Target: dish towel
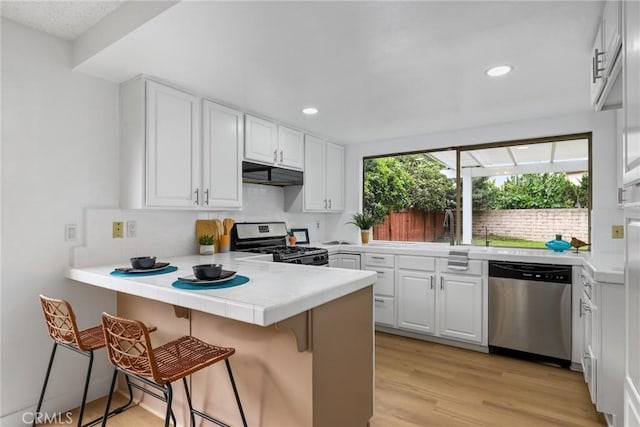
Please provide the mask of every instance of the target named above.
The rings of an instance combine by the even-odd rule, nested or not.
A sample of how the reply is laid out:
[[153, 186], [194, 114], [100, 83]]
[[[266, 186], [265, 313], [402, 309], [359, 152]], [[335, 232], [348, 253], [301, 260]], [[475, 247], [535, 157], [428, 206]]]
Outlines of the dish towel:
[[469, 250], [450, 250], [448, 257], [448, 269], [455, 270], [464, 271], [468, 269], [468, 256]]
[[245, 283], [249, 282], [249, 278], [245, 276], [241, 275], [236, 275], [236, 277], [230, 280], [218, 283], [208, 284], [199, 284], [191, 282], [187, 282], [178, 280], [172, 283], [172, 286], [176, 288], [188, 290], [202, 290], [219, 289], [233, 287], [245, 284]]

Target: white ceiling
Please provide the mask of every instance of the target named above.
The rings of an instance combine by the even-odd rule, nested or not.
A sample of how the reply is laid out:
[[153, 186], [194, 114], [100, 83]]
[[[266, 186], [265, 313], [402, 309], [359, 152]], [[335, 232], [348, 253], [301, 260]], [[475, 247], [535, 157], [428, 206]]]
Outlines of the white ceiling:
[[[120, 82], [141, 73], [154, 75], [239, 108], [273, 118], [339, 142], [369, 141], [589, 110], [590, 51], [603, 1], [545, 1], [345, 2], [241, 2], [183, 1], [167, 9], [77, 66], [76, 70]], [[483, 74], [488, 67], [505, 62], [514, 66], [514, 72], [502, 78], [489, 78]], [[321, 111], [314, 117], [303, 116], [300, 109], [313, 104]]]
[[105, 1], [11, 1], [3, 0], [0, 4], [0, 8], [2, 16], [39, 30], [67, 40], [74, 40], [104, 17], [120, 6], [123, 0]]

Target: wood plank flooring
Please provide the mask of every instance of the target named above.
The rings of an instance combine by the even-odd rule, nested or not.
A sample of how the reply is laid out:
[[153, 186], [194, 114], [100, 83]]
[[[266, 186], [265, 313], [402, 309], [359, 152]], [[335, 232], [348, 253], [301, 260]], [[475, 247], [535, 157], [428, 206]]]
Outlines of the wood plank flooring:
[[[607, 425], [592, 405], [581, 373], [521, 360], [467, 350], [376, 332], [376, 390], [375, 413], [371, 423], [371, 427], [494, 426], [523, 427], [564, 426], [588, 427]], [[108, 425], [116, 427], [153, 427], [162, 425], [162, 421], [140, 407], [135, 407], [109, 420]], [[105, 399], [99, 399], [87, 405], [84, 420], [91, 420], [103, 412]], [[124, 401], [122, 396], [112, 407]]]

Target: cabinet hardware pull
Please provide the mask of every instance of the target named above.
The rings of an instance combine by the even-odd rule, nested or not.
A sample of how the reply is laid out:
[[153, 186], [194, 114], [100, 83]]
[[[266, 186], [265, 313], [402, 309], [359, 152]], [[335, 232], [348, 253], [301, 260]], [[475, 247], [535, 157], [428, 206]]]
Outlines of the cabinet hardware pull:
[[196, 196], [195, 204], [198, 205], [199, 203], [199, 189], [196, 189], [194, 192]]
[[579, 311], [579, 316], [580, 318], [583, 317], [584, 313], [583, 310], [584, 304], [582, 298], [580, 298]]
[[440, 289], [443, 290], [444, 290], [443, 278], [441, 275], [440, 280]]
[[324, 208], [327, 209], [327, 200], [325, 197], [324, 202]]
[[276, 162], [277, 162], [277, 150], [274, 150], [273, 155], [273, 161]]
[[384, 300], [380, 299], [375, 299], [375, 302], [382, 303], [384, 303]]
[[206, 189], [204, 193], [205, 193], [205, 204], [208, 205], [209, 205], [209, 189]]
[[385, 258], [381, 256], [371, 256], [372, 259], [378, 259], [382, 260]]
[[621, 204], [627, 201], [626, 200], [624, 197], [624, 193], [627, 191], [624, 188], [620, 187], [618, 189], [618, 204]]
[[600, 56], [604, 55], [604, 52], [599, 52], [597, 48], [595, 49], [594, 50], [594, 56], [592, 59], [593, 71], [592, 75], [593, 73], [592, 83], [595, 84], [597, 79], [599, 79], [603, 77], [599, 72], [604, 71], [604, 68], [600, 68], [599, 66], [601, 62]]
[[384, 273], [384, 271], [376, 271], [377, 274], [383, 275]]
[[332, 206], [331, 205], [331, 199], [328, 199], [328, 207], [330, 210]]
[[280, 150], [280, 163], [283, 163], [283, 150]]
[[583, 360], [591, 360], [590, 354], [587, 352], [586, 351], [583, 355]]
[[434, 286], [433, 281], [434, 283], [434, 277], [432, 274], [430, 277], [430, 289], [433, 290]]

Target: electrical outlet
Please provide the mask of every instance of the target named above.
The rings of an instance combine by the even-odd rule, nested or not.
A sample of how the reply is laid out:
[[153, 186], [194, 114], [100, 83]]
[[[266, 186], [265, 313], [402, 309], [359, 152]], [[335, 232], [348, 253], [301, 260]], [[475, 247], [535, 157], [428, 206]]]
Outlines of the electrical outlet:
[[77, 225], [75, 224], [66, 224], [65, 227], [65, 241], [67, 241], [71, 242], [76, 241], [77, 237]]
[[620, 239], [624, 238], [624, 227], [621, 225], [613, 225], [612, 228], [612, 238], [615, 239]]
[[115, 238], [123, 238], [123, 233], [124, 223], [122, 222], [114, 221], [112, 227], [112, 237]]
[[127, 238], [135, 238], [137, 235], [137, 225], [136, 221], [127, 221], [126, 224], [126, 234]]

